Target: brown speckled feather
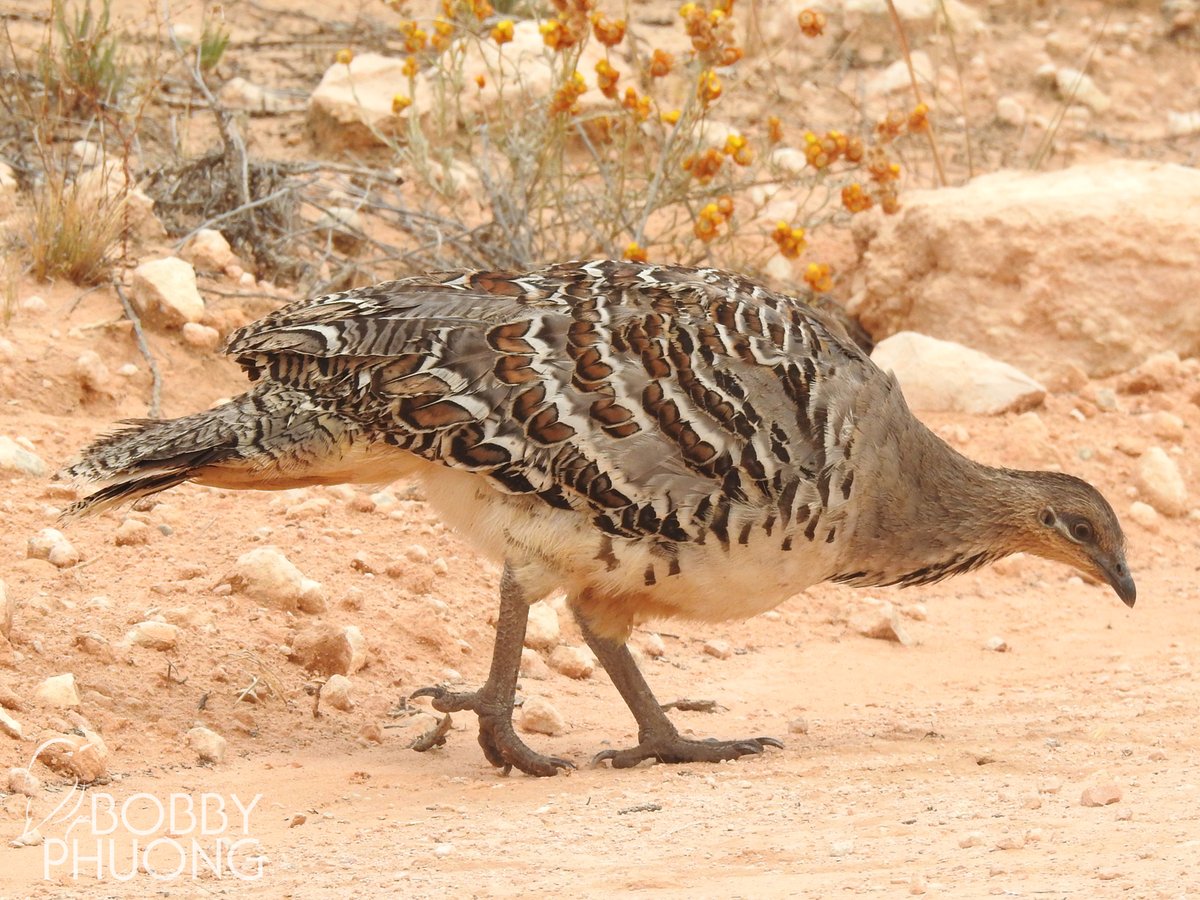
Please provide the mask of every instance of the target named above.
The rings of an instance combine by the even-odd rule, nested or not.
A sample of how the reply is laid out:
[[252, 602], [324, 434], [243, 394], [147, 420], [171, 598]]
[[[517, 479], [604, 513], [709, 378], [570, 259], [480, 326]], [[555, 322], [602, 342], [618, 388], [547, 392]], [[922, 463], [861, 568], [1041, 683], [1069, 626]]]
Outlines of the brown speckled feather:
[[[486, 552], [505, 560], [529, 597], [562, 587], [596, 632], [617, 637], [648, 616], [682, 615], [715, 620], [761, 613], [814, 582], [834, 580], [857, 585], [923, 584], [963, 572], [1020, 549], [1040, 553], [1109, 580], [1129, 603], [1134, 593], [1123, 559], [1124, 538], [1111, 508], [1091, 486], [1065, 475], [998, 470], [966, 460], [932, 434], [909, 411], [893, 377], [877, 368], [834, 321], [805, 303], [718, 270], [601, 261], [560, 264], [525, 274], [459, 272], [414, 277], [292, 304], [232, 334], [227, 348], [256, 382], [247, 393], [215, 409], [167, 422], [139, 422], [92, 445], [66, 474], [106, 484], [69, 512], [93, 511], [189, 480], [224, 487], [266, 489], [420, 476], [437, 511]], [[1067, 526], [1082, 519], [1096, 532], [1096, 546], [1076, 540]]]

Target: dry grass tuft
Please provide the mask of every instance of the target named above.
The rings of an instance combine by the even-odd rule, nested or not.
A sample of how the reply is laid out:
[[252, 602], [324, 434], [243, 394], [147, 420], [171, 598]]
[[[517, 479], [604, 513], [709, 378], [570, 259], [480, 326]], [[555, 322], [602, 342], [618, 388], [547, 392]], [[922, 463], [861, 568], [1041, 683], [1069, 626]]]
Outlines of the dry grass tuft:
[[29, 253], [31, 273], [40, 280], [62, 277], [82, 286], [96, 284], [106, 280], [114, 261], [114, 254], [123, 233], [125, 204], [124, 193], [113, 195], [103, 190], [83, 188], [78, 181], [70, 182], [62, 172], [48, 172], [45, 181], [32, 193], [31, 206], [25, 218], [23, 238]]

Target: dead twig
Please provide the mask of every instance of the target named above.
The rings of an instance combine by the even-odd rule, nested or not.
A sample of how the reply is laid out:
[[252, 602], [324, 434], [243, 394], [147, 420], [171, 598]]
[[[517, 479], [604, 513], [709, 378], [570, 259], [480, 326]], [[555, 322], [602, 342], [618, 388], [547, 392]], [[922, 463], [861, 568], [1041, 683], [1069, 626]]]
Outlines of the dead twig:
[[451, 715], [447, 713], [429, 729], [415, 739], [410, 745], [410, 749], [419, 752], [425, 752], [435, 747], [443, 746], [446, 742], [446, 737], [452, 725]]
[[141, 321], [119, 282], [113, 280], [113, 285], [123, 307], [126, 316], [131, 322], [139, 350], [146, 360], [152, 376], [151, 395], [147, 415], [152, 418], [161, 418], [161, 405], [162, 377], [156, 361], [150, 350], [143, 331]]
[[[896, 32], [904, 60], [909, 74], [914, 97], [918, 105], [924, 104], [917, 76], [912, 61], [910, 48], [904, 28], [893, 0], [887, 0], [888, 9]], [[931, 117], [929, 126], [926, 131], [935, 167], [938, 177], [939, 186], [946, 186], [947, 181], [934, 131]]]
[[665, 711], [672, 709], [683, 711], [690, 711], [711, 713], [721, 711], [725, 711], [728, 709], [713, 700], [694, 700], [683, 698], [663, 704], [660, 704], [660, 708]]

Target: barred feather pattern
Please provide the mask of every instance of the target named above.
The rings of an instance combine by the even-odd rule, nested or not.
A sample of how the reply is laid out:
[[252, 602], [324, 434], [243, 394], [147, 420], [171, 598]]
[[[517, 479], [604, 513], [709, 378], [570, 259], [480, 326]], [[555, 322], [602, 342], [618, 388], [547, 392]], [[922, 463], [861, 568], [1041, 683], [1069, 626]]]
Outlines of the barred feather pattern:
[[111, 483], [77, 505], [81, 512], [189, 480], [235, 487], [276, 487], [421, 475], [438, 510], [487, 551], [516, 564], [533, 594], [564, 586], [602, 632], [618, 635], [645, 617], [681, 614], [712, 620], [761, 612], [810, 584], [833, 578], [856, 584], [919, 583], [985, 563], [984, 547], [867, 571], [855, 564], [849, 535], [871, 504], [853, 501], [866, 476], [902, 478], [899, 449], [887, 461], [897, 472], [862, 472], [859, 447], [909, 446], [906, 465], [921, 465], [921, 453], [946, 451], [910, 414], [891, 375], [881, 372], [829, 317], [800, 301], [719, 270], [601, 261], [560, 264], [526, 274], [456, 272], [408, 278], [292, 304], [231, 335], [227, 350], [256, 382], [251, 391], [221, 408], [165, 423], [139, 422], [94, 444], [67, 474]]

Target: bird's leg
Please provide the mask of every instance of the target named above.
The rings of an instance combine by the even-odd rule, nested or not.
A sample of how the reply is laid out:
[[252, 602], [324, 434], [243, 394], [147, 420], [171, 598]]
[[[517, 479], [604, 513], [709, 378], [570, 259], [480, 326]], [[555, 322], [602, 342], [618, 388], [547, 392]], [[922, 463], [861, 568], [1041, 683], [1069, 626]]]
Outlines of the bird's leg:
[[608, 673], [613, 683], [632, 712], [639, 726], [638, 745], [630, 749], [602, 751], [593, 758], [593, 765], [609, 759], [614, 768], [632, 767], [647, 759], [668, 763], [697, 762], [715, 762], [763, 752], [766, 746], [783, 747], [782, 743], [774, 738], [762, 737], [739, 740], [695, 740], [682, 737], [659, 704], [637, 666], [625, 643], [597, 636], [581, 615], [576, 615], [577, 620], [587, 643]]
[[463, 710], [475, 711], [479, 721], [479, 742], [488, 761], [508, 773], [513, 766], [528, 774], [540, 776], [554, 776], [559, 769], [575, 767], [567, 760], [538, 754], [521, 741], [515, 733], [512, 722], [515, 693], [528, 617], [528, 603], [510, 566], [506, 563], [500, 585], [500, 608], [496, 625], [496, 634], [489, 676], [481, 689], [469, 692], [452, 692], [441, 686], [426, 687], [413, 693], [411, 697], [430, 696], [435, 709], [446, 713]]

